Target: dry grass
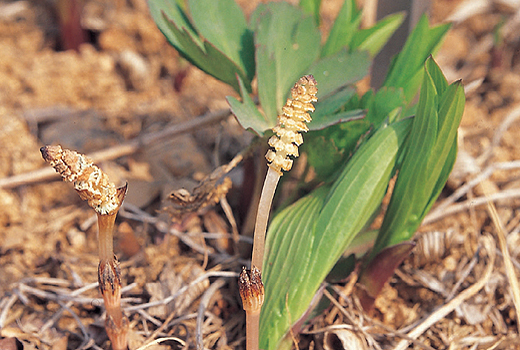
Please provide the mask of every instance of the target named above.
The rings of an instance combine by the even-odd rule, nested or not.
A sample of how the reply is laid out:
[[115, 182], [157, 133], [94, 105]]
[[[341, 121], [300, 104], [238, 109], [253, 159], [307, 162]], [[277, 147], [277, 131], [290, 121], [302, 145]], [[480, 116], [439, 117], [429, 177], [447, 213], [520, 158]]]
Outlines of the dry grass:
[[[42, 143], [73, 142], [68, 146], [90, 154], [98, 150], [112, 179], [129, 179], [129, 195], [118, 220], [119, 236], [114, 246], [123, 270], [122, 306], [130, 321], [130, 349], [207, 348], [244, 349], [245, 326], [236, 284], [238, 273], [247, 262], [238, 252], [250, 250], [251, 238], [235, 233], [248, 231], [235, 222], [245, 218], [236, 186], [215, 206], [190, 213], [181, 220], [173, 221], [158, 209], [168, 202], [172, 182], [192, 188], [203, 176], [241, 152], [249, 141], [228, 115], [217, 112], [225, 109], [224, 96], [233, 92], [194, 69], [180, 65], [142, 8], [145, 1], [131, 0], [132, 6], [113, 7], [101, 13], [118, 15], [99, 19], [108, 26], [99, 30], [100, 48], [86, 47], [81, 53], [55, 52], [45, 38], [45, 23], [51, 19], [42, 7], [26, 2], [1, 3], [0, 7], [15, 5], [16, 16], [0, 16], [0, 102], [0, 278], [0, 337], [14, 337], [28, 349], [109, 349], [103, 326], [103, 302], [97, 290], [97, 251], [95, 218], [66, 184], [48, 181], [38, 170], [44, 167], [38, 151]], [[328, 347], [326, 339], [348, 339], [353, 330], [358, 346], [373, 349], [404, 349], [408, 344], [415, 349], [516, 349], [520, 343], [518, 313], [519, 304], [518, 276], [520, 248], [520, 142], [520, 68], [518, 56], [518, 10], [496, 0], [478, 15], [458, 14], [460, 21], [449, 34], [438, 58], [449, 79], [463, 78], [468, 90], [468, 102], [460, 131], [458, 163], [444, 193], [423, 224], [417, 238], [421, 247], [402, 265], [369, 315], [361, 311], [352, 283], [331, 284], [330, 307], [295, 336], [300, 349]], [[118, 54], [129, 47], [150, 62], [150, 89], [128, 89], [117, 67]], [[458, 2], [438, 0], [433, 3], [433, 18], [446, 18]], [[501, 43], [493, 42], [494, 28], [503, 21]], [[182, 91], [176, 91], [171, 81], [183, 75]], [[229, 176], [238, 188], [241, 173], [229, 172]], [[89, 1], [89, 16], [95, 16], [92, 6], [107, 6], [100, 2]], [[58, 73], [61, 68], [68, 71], [67, 79]], [[198, 115], [208, 115], [204, 118], [186, 119]]]

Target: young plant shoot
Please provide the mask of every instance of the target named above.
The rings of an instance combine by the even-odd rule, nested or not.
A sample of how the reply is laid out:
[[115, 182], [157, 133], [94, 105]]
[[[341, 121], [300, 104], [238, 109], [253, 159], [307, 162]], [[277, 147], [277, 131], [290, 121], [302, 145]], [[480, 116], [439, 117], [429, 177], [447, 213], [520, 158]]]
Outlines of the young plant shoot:
[[239, 287], [244, 309], [246, 313], [246, 349], [251, 350], [258, 350], [259, 328], [259, 317], [264, 298], [264, 290], [261, 275], [264, 252], [266, 230], [271, 206], [274, 195], [279, 179], [283, 175], [282, 170], [287, 171], [291, 169], [293, 160], [288, 157], [299, 157], [298, 148], [303, 142], [302, 132], [308, 132], [307, 123], [311, 122], [310, 112], [314, 111], [313, 102], [317, 102], [317, 83], [312, 75], [306, 75], [298, 80], [291, 90], [291, 95], [282, 109], [282, 114], [278, 116], [277, 124], [273, 129], [275, 134], [269, 140], [269, 144], [272, 148], [267, 152], [266, 157], [269, 166], [260, 198], [256, 219], [251, 266], [251, 271], [247, 271], [244, 267], [239, 279]]
[[45, 161], [49, 162], [65, 181], [72, 182], [81, 199], [86, 200], [89, 206], [96, 211], [98, 222], [99, 257], [98, 276], [99, 288], [104, 300], [106, 311], [105, 328], [114, 350], [127, 350], [127, 336], [129, 324], [127, 317], [123, 313], [121, 307], [121, 272], [119, 263], [113, 251], [113, 235], [116, 216], [126, 194], [127, 186], [116, 188], [105, 173], [86, 156], [67, 149], [63, 149], [59, 146], [44, 146], [40, 150]]

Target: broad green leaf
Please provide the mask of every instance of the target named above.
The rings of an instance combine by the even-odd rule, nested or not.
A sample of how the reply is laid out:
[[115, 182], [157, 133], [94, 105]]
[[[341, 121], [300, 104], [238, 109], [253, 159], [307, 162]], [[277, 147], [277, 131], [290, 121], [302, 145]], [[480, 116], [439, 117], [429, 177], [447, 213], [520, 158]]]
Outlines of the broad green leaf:
[[388, 74], [384, 81], [383, 86], [389, 87], [404, 88], [407, 101], [411, 101], [415, 94], [420, 81], [417, 77], [419, 72], [423, 70], [423, 65], [427, 57], [433, 53], [440, 43], [443, 37], [449, 29], [450, 25], [446, 24], [430, 28], [428, 22], [427, 17], [423, 15], [408, 38], [402, 50], [393, 61]]
[[251, 17], [251, 23], [256, 24], [255, 33], [256, 57], [259, 99], [270, 126], [274, 126], [278, 115], [292, 86], [302, 75], [306, 74], [309, 67], [315, 60], [319, 53], [320, 34], [316, 27], [312, 18], [304, 15], [302, 11], [284, 2], [260, 4]]
[[320, 23], [320, 12], [321, 0], [300, 0], [300, 4], [299, 5], [306, 14], [310, 14], [314, 19], [316, 24], [319, 25]]
[[[362, 121], [345, 123], [337, 126], [329, 127], [324, 130], [317, 133], [311, 133], [303, 145], [302, 150], [306, 152], [308, 156], [308, 162], [315, 170], [319, 179], [326, 180], [337, 171], [337, 161], [348, 156], [362, 135], [368, 131], [370, 127], [377, 128], [387, 119], [392, 115], [391, 123], [400, 118], [402, 109], [406, 104], [403, 93], [401, 89], [387, 88], [383, 88], [375, 94], [366, 94], [361, 105], [367, 110], [367, 114]], [[344, 113], [350, 114], [353, 111], [337, 112], [327, 110], [327, 106], [329, 106], [328, 99], [323, 100], [324, 107], [322, 110], [320, 103], [317, 104], [316, 111], [313, 115], [313, 120], [321, 118], [320, 113], [328, 114], [330, 118], [337, 118]], [[323, 154], [327, 154], [331, 156], [323, 157]]]
[[190, 33], [197, 41], [197, 45], [202, 46], [202, 42], [198, 37], [196, 32], [189, 20], [186, 14], [179, 4], [175, 1], [167, 0], [149, 0], [148, 3], [151, 14], [157, 26], [171, 44], [182, 54], [186, 50], [182, 47], [180, 42], [176, 39], [176, 35], [170, 30], [169, 20], [174, 22], [178, 28], [182, 28], [190, 32]]
[[376, 56], [382, 48], [388, 41], [393, 34], [401, 25], [405, 17], [405, 13], [396, 13], [387, 16], [375, 24], [373, 27], [357, 31], [353, 35], [350, 46], [351, 50], [368, 51], [371, 57]]
[[251, 90], [250, 81], [246, 76], [246, 72], [221, 51], [206, 40], [199, 37], [199, 35], [188, 20], [186, 15], [179, 6], [174, 3], [163, 0], [152, 0], [149, 2], [151, 12], [159, 28], [165, 35], [169, 41], [178, 51], [185, 58], [200, 69], [220, 80], [232, 86], [238, 92], [239, 86], [236, 76], [241, 77], [246, 85], [249, 92]]
[[[263, 278], [265, 289], [265, 298], [262, 310], [261, 322], [264, 326], [261, 330], [260, 340], [262, 350], [275, 349], [278, 342], [287, 330], [289, 325], [298, 320], [289, 316], [285, 303], [288, 286], [296, 288], [301, 285], [302, 274], [293, 271], [300, 269], [307, 270], [307, 266], [313, 262], [309, 248], [312, 244], [313, 237], [312, 232], [318, 215], [329, 189], [328, 187], [321, 187], [282, 211], [275, 216], [270, 224], [266, 242], [266, 253], [263, 266]], [[298, 264], [287, 264], [287, 261], [298, 261]], [[264, 321], [269, 323], [267, 328]]]
[[325, 57], [338, 52], [343, 48], [350, 47], [352, 38], [360, 24], [361, 20], [361, 12], [357, 9], [355, 0], [345, 0], [343, 5], [335, 20], [335, 21], [320, 55]]
[[189, 6], [191, 17], [194, 25], [202, 36], [229, 58], [245, 72], [249, 83], [253, 79], [255, 70], [253, 33], [248, 27], [244, 14], [240, 8], [234, 0], [189, 0]]
[[319, 119], [315, 122], [309, 123], [309, 130], [322, 130], [326, 128], [340, 123], [344, 123], [356, 120], [362, 119], [365, 114], [363, 110], [358, 109], [356, 110], [341, 111], [334, 114], [325, 115], [323, 118]]
[[309, 72], [313, 74], [318, 84], [318, 100], [326, 96], [343, 87], [354, 83], [366, 76], [370, 66], [370, 60], [366, 52], [355, 52], [349, 53], [347, 49], [343, 49], [335, 54], [321, 59], [315, 63], [309, 68]]
[[264, 116], [260, 113], [255, 104], [249, 95], [242, 81], [239, 77], [240, 93], [242, 97], [242, 102], [231, 96], [226, 97], [232, 112], [235, 115], [238, 121], [244, 129], [250, 129], [260, 136], [262, 136], [265, 131], [270, 128], [270, 126]]
[[[365, 118], [361, 120], [357, 120], [330, 126], [322, 130], [313, 131], [308, 134], [301, 148], [303, 152], [307, 153], [309, 165], [313, 167], [319, 180], [324, 181], [332, 181], [331, 177], [338, 174], [338, 165], [349, 157], [361, 138], [370, 128], [370, 124]], [[327, 158], [322, 155], [327, 154]]]
[[186, 29], [180, 30], [173, 22], [168, 21], [169, 28], [176, 38], [180, 45], [184, 50], [184, 52], [179, 51], [184, 57], [202, 70], [220, 80], [232, 86], [238, 92], [240, 88], [236, 77], [237, 75], [245, 82], [247, 90], [251, 89], [244, 71], [220, 51], [207, 41], [203, 41], [203, 47], [196, 45], [196, 40]]
[[366, 106], [367, 112], [366, 119], [376, 128], [387, 118], [389, 113], [393, 111], [397, 108], [404, 108], [406, 105], [406, 101], [402, 89], [399, 89], [382, 87], [379, 91], [368, 100]]
[[[268, 232], [269, 252], [264, 267], [268, 271], [264, 281], [266, 290], [266, 300], [262, 309], [260, 329], [260, 348], [267, 350], [276, 349], [292, 324], [302, 316], [326, 275], [328, 274], [345, 249], [379, 206], [386, 190], [399, 149], [408, 132], [411, 123], [408, 119], [380, 129], [369, 140], [364, 143], [345, 166], [340, 176], [327, 194], [327, 187], [321, 187], [318, 191], [310, 194], [315, 201], [319, 197], [320, 205], [307, 212], [300, 210], [295, 214], [289, 209], [280, 212], [273, 220]], [[298, 264], [286, 264], [287, 261], [298, 261]], [[297, 203], [312, 200], [305, 198]]]
[[306, 138], [304, 143], [305, 147], [301, 149], [304, 150], [307, 155], [308, 162], [313, 167], [318, 179], [325, 180], [338, 171], [338, 165], [346, 158], [344, 150], [338, 148], [333, 140], [320, 135], [318, 136]]
[[316, 109], [312, 114], [312, 119], [310, 123], [308, 123], [309, 130], [321, 130], [336, 124], [358, 119], [362, 117], [365, 113], [360, 109], [348, 110], [344, 111], [340, 109], [354, 96], [355, 92], [354, 88], [347, 87], [333, 95], [330, 95], [319, 100], [315, 105]]

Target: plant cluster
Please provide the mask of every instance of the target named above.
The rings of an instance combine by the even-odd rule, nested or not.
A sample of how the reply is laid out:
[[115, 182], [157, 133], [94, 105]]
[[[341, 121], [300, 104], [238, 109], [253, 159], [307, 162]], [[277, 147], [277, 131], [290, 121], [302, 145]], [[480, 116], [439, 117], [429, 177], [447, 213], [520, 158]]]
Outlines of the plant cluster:
[[[301, 0], [299, 8], [283, 2], [260, 4], [247, 20], [240, 8], [233, 0], [149, 0], [150, 11], [160, 30], [183, 57], [207, 73], [233, 87], [241, 98], [228, 97], [228, 103], [241, 125], [267, 141], [272, 148], [266, 155], [269, 165], [257, 213], [251, 270], [244, 269], [240, 278], [240, 290], [247, 316], [247, 349], [285, 349], [291, 346], [290, 334], [298, 331], [319, 299], [321, 284], [332, 274], [337, 275], [336, 265], [341, 262], [343, 267], [339, 277], [345, 278], [352, 269], [343, 268], [357, 259], [364, 259], [360, 281], [365, 285], [366, 295], [361, 296], [363, 305], [368, 308], [395, 268], [411, 249], [409, 241], [440, 193], [454, 164], [457, 148], [457, 132], [465, 102], [462, 84], [458, 82], [449, 85], [432, 56], [450, 25], [430, 27], [425, 16], [421, 18], [402, 50], [393, 60], [382, 87], [378, 91], [358, 92], [354, 84], [368, 74], [371, 60], [402, 22], [404, 14], [393, 14], [369, 28], [360, 29], [361, 13], [353, 0], [345, 1], [327, 38], [322, 40], [318, 29], [320, 0]], [[42, 155], [66, 180], [74, 182], [76, 190], [98, 213], [100, 248], [99, 280], [107, 311], [107, 332], [115, 349], [126, 348], [127, 321], [120, 309], [120, 270], [111, 245], [115, 216], [124, 197], [126, 187], [116, 189], [106, 176], [84, 156], [55, 146], [42, 147]], [[302, 182], [296, 193], [307, 193], [275, 214], [267, 230], [269, 214], [275, 190], [283, 171], [288, 171], [301, 151], [307, 153], [307, 169], [314, 169], [315, 177], [311, 183]], [[381, 204], [392, 178], [397, 179], [380, 229], [368, 231], [375, 216], [381, 212]], [[372, 247], [369, 251], [357, 249], [367, 245]], [[308, 132], [303, 143], [302, 131]]]
[[[308, 313], [323, 281], [342, 257], [359, 246], [374, 245], [369, 254], [359, 253], [357, 258], [364, 257], [361, 281], [367, 289], [362, 303], [368, 308], [396, 265], [410, 252], [411, 245], [407, 243], [442, 190], [455, 160], [457, 147], [456, 134], [464, 106], [463, 86], [458, 82], [449, 85], [432, 57], [450, 25], [430, 27], [425, 16], [421, 18], [402, 50], [393, 60], [382, 87], [359, 94], [353, 84], [367, 75], [371, 60], [402, 21], [403, 14], [390, 15], [370, 28], [360, 29], [361, 13], [353, 0], [345, 1], [327, 38], [322, 40], [318, 29], [320, 0], [302, 0], [298, 8], [283, 2], [260, 4], [247, 20], [235, 1], [190, 0], [186, 1], [149, 0], [150, 10], [159, 28], [182, 56], [207, 73], [232, 86], [241, 95], [241, 101], [234, 97], [227, 97], [231, 109], [243, 127], [251, 130], [261, 137], [269, 137], [269, 128], [278, 134], [275, 118], [285, 112], [283, 105], [291, 86], [301, 75], [312, 74], [319, 85], [318, 102], [301, 151], [307, 153], [307, 167], [314, 169], [316, 177], [312, 183], [301, 185], [307, 194], [275, 215], [268, 229], [265, 258], [259, 263], [254, 246], [252, 267], [261, 270], [266, 294], [259, 325], [260, 348], [268, 350], [290, 346], [289, 330], [297, 331]], [[375, 231], [366, 231], [380, 210], [381, 203], [392, 177], [396, 177], [395, 187], [381, 227]], [[266, 218], [270, 209], [271, 194], [268, 205], [261, 205], [257, 218]], [[283, 148], [275, 135], [268, 143], [272, 147]], [[299, 139], [286, 152], [297, 156], [295, 149], [303, 141]], [[289, 166], [290, 160], [278, 160], [282, 169]], [[255, 104], [252, 93], [258, 95], [259, 107]], [[276, 156], [269, 152], [267, 160], [274, 161]], [[419, 103], [414, 103], [419, 87], [420, 91]]]

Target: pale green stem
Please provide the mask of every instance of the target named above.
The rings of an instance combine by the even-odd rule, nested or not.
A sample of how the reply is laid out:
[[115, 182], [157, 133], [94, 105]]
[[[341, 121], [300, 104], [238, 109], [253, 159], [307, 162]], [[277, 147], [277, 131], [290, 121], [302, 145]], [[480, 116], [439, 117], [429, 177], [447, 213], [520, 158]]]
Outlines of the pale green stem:
[[[281, 175], [276, 171], [269, 167], [264, 183], [259, 202], [255, 226], [254, 234], [251, 269], [255, 266], [259, 269], [260, 273], [262, 270], [266, 231], [272, 202], [277, 185]], [[261, 308], [255, 312], [246, 312], [246, 350], [259, 350], [259, 324]]]
[[259, 337], [260, 311], [254, 313], [250, 312], [246, 312], [246, 350], [259, 350]]
[[251, 268], [255, 266], [262, 272], [262, 267], [265, 242], [265, 238], [271, 206], [274, 195], [280, 176], [278, 172], [269, 167], [264, 183], [258, 207], [257, 216], [255, 225], [253, 246]]

